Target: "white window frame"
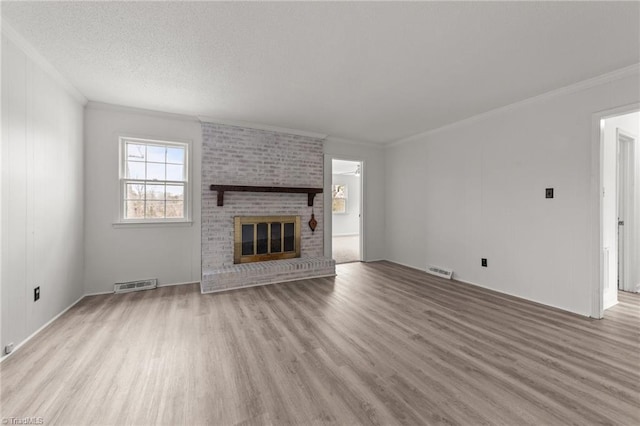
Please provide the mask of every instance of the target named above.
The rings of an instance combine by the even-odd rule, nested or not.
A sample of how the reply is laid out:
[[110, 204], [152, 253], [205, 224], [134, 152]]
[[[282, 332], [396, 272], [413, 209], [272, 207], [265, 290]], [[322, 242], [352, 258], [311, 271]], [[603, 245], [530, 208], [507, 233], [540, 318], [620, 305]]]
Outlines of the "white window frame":
[[[188, 141], [166, 140], [135, 137], [123, 135], [119, 137], [119, 209], [118, 218], [116, 224], [124, 225], [125, 224], [141, 225], [148, 224], [191, 224], [191, 169], [190, 165], [191, 151], [191, 143]], [[126, 142], [132, 142], [142, 144], [170, 146], [175, 146], [185, 148], [184, 177], [184, 181], [175, 181], [163, 180], [155, 182], [169, 183], [179, 183], [184, 184], [184, 218], [136, 218], [128, 219], [125, 217], [126, 199], [126, 184], [132, 182], [154, 182], [153, 180], [142, 180], [128, 179], [126, 176], [126, 165], [127, 161]]]

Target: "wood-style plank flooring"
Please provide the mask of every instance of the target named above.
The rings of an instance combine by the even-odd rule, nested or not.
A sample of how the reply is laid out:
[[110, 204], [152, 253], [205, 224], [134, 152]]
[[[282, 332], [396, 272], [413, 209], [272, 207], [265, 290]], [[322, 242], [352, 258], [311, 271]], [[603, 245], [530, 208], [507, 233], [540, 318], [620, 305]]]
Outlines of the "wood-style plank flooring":
[[338, 266], [338, 277], [310, 280], [203, 295], [196, 285], [167, 287], [145, 292], [87, 297], [0, 365], [0, 418], [41, 417], [46, 424], [164, 424], [168, 425], [299, 424], [409, 424], [472, 424], [539, 425], [640, 424], [640, 296], [620, 293], [620, 304], [606, 312], [605, 320], [592, 320], [464, 284], [443, 280], [386, 261], [367, 264], [355, 263]]

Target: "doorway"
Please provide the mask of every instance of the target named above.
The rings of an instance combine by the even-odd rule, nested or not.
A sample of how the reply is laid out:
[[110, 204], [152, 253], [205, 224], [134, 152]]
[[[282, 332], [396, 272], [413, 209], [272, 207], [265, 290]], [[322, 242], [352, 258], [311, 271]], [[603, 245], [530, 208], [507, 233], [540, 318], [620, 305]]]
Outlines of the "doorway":
[[332, 257], [338, 264], [343, 263], [362, 261], [362, 193], [363, 163], [359, 161], [332, 159], [331, 204], [332, 236]]
[[640, 288], [640, 262], [633, 262], [639, 257], [640, 241], [640, 197], [637, 193], [640, 186], [640, 150], [637, 146], [640, 132], [640, 111], [607, 117], [601, 120], [602, 166], [601, 240], [602, 260], [602, 307], [604, 311], [618, 303], [618, 291], [638, 292]]
[[[634, 160], [637, 138], [631, 134], [622, 129], [618, 128], [616, 133], [617, 145], [617, 168], [618, 228], [618, 289], [624, 291], [633, 291], [636, 289], [632, 285], [633, 275], [629, 270], [635, 262], [631, 262], [630, 253], [633, 249], [634, 242], [631, 225], [635, 225], [632, 217], [636, 191], [634, 189], [634, 177], [636, 165]], [[638, 119], [640, 119], [640, 113], [638, 113]]]

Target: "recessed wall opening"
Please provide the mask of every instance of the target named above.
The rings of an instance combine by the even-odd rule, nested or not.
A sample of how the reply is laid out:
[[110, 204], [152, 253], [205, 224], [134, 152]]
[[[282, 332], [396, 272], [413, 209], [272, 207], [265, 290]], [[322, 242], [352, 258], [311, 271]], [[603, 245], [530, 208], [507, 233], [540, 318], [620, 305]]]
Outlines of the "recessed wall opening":
[[362, 186], [363, 166], [362, 162], [332, 159], [332, 168], [331, 203], [332, 231], [332, 258], [338, 263], [344, 263], [362, 261], [361, 249], [362, 245], [361, 221], [362, 215]]
[[619, 291], [640, 292], [640, 262], [634, 261], [640, 257], [640, 197], [638, 193], [640, 186], [640, 148], [638, 148], [638, 137], [640, 133], [640, 111], [603, 118], [600, 123], [601, 139], [602, 194], [601, 207], [601, 260], [602, 270], [601, 275], [602, 309], [605, 310], [617, 304]]

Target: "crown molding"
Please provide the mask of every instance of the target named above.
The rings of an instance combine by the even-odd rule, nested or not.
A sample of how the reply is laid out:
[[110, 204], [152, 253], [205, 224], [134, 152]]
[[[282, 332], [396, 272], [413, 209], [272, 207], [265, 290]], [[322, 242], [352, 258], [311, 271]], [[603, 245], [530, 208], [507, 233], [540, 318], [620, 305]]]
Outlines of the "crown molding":
[[358, 146], [362, 146], [370, 148], [374, 148], [379, 149], [385, 147], [382, 143], [359, 141], [348, 139], [332, 136], [328, 135], [324, 142], [333, 142], [341, 144], [353, 145]]
[[59, 84], [70, 95], [83, 106], [87, 104], [88, 99], [76, 88], [43, 56], [19, 33], [3, 18], [0, 21], [2, 35], [12, 42], [29, 58]]
[[185, 121], [199, 122], [198, 117], [191, 115], [160, 111], [126, 106], [93, 101], [89, 101], [86, 105], [86, 109], [109, 111], [137, 114], [161, 118]]
[[574, 93], [628, 77], [635, 76], [640, 77], [640, 64], [635, 64], [596, 77], [585, 80], [557, 89], [534, 96], [508, 105], [490, 110], [458, 121], [395, 141], [388, 142], [383, 145], [385, 148], [389, 148], [419, 140], [425, 137], [445, 131], [463, 127], [499, 114], [506, 112], [531, 104], [548, 100], [557, 97]]
[[224, 119], [205, 116], [198, 116], [197, 118], [203, 123], [210, 123], [238, 127], [248, 128], [267, 131], [283, 133], [325, 140], [328, 135], [319, 133], [301, 130], [275, 126], [265, 125], [265, 124], [235, 120]]

